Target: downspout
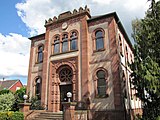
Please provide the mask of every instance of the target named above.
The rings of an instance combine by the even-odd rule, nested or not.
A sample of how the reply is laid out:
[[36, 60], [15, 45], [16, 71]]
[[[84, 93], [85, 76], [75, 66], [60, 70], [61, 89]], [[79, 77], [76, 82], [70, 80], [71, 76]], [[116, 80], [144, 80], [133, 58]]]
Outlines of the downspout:
[[79, 55], [80, 59], [80, 81], [79, 79], [80, 86], [79, 84], [80, 88], [80, 95], [79, 93], [80, 97], [80, 100], [82, 100], [82, 40], [81, 35], [82, 31], [81, 26], [82, 23], [80, 23], [80, 42], [79, 40], [80, 48], [80, 57]]

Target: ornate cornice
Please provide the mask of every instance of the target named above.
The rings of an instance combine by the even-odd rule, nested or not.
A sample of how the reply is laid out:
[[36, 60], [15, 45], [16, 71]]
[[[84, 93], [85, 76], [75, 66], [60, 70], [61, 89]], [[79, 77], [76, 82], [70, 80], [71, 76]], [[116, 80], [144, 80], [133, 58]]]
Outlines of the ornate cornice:
[[81, 16], [80, 15], [85, 13], [87, 15], [90, 17], [90, 11], [88, 7], [86, 6], [85, 6], [84, 10], [81, 6], [78, 11], [75, 9], [74, 8], [73, 12], [69, 11], [62, 13], [58, 16], [58, 19], [55, 15], [52, 20], [52, 18], [50, 18], [47, 20], [45, 20], [45, 26], [52, 25], [50, 24], [56, 23], [56, 24], [64, 20], [65, 19], [72, 18], [77, 16]]

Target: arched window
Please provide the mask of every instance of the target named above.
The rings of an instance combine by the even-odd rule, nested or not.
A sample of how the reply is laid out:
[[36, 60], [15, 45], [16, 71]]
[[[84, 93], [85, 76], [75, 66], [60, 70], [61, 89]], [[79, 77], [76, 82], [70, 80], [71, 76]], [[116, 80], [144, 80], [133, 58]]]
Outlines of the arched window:
[[104, 48], [104, 43], [103, 34], [102, 30], [97, 30], [95, 33], [95, 40], [96, 46], [96, 50], [100, 50]]
[[122, 43], [121, 36], [119, 34], [119, 42], [120, 54], [123, 56]]
[[61, 52], [60, 51], [60, 40], [59, 36], [56, 36], [54, 39], [54, 54], [57, 53]]
[[37, 62], [39, 63], [43, 62], [43, 46], [42, 45], [38, 47], [38, 57]]
[[77, 33], [76, 32], [72, 32], [70, 38], [71, 39], [70, 44], [70, 50], [77, 50], [77, 38], [78, 40]]
[[40, 101], [41, 98], [41, 79], [39, 78], [37, 78], [35, 82], [35, 94]]
[[62, 52], [67, 52], [68, 50], [68, 35], [66, 34], [64, 34], [62, 38]]
[[106, 78], [105, 80], [106, 76], [105, 71], [101, 70], [98, 70], [96, 74], [97, 78], [97, 88], [98, 96], [101, 97], [106, 97]]

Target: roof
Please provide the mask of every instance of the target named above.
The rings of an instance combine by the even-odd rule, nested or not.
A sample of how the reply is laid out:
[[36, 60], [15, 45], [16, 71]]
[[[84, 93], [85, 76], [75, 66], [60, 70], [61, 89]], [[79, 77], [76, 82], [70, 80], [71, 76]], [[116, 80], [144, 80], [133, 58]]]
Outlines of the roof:
[[32, 40], [39, 37], [44, 37], [45, 35], [45, 33], [43, 33], [29, 38], [28, 39]]
[[89, 22], [94, 21], [105, 18], [114, 17], [117, 24], [120, 30], [124, 36], [127, 42], [131, 48], [132, 50], [133, 48], [133, 47], [131, 42], [122, 24], [116, 12], [111, 12], [113, 13], [110, 13], [98, 16], [94, 16], [87, 20]]
[[19, 81], [21, 80], [3, 80], [5, 81], [0, 81], [0, 90], [7, 89], [9, 89], [15, 84]]

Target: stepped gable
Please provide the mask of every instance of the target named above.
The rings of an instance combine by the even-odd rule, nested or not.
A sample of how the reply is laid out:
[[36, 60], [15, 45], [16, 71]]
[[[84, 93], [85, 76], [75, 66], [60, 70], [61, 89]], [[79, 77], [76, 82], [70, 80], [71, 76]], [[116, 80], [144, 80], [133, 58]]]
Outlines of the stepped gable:
[[87, 4], [84, 9], [81, 7], [80, 6], [79, 10], [74, 9], [73, 12], [69, 11], [59, 14], [59, 16], [58, 17], [54, 16], [52, 20], [52, 18], [50, 18], [47, 20], [45, 20], [45, 26], [51, 25], [51, 24], [60, 22], [64, 20], [65, 19], [67, 19], [78, 16], [82, 14], [86, 14], [90, 17], [91, 17], [89, 7], [88, 9]]

